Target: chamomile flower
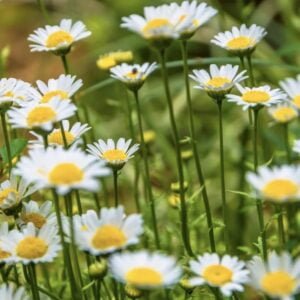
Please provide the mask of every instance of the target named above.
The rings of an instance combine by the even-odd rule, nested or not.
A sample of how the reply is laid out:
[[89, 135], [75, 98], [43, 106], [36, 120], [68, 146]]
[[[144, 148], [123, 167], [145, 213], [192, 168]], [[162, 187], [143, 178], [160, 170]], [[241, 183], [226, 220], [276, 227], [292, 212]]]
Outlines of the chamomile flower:
[[139, 236], [142, 234], [143, 230], [142, 226], [143, 222], [141, 215], [137, 214], [132, 214], [128, 216], [125, 215], [123, 206], [108, 209], [106, 208], [101, 209], [99, 217], [95, 211], [90, 210], [80, 218], [74, 218], [76, 241], [80, 249], [87, 251], [93, 255], [100, 255], [107, 254], [126, 247], [130, 245], [137, 244], [139, 240]]
[[300, 74], [295, 78], [287, 78], [279, 83], [282, 89], [288, 94], [289, 98], [294, 105], [299, 109], [300, 109]]
[[109, 261], [109, 268], [112, 275], [116, 280], [135, 287], [139, 289], [152, 289], [164, 287], [169, 287], [175, 285], [180, 279], [182, 272], [181, 267], [177, 265], [175, 258], [158, 253], [153, 253], [143, 250], [137, 252], [114, 254]]
[[259, 291], [271, 298], [283, 300], [292, 300], [295, 298], [292, 296], [299, 292], [300, 288], [300, 259], [293, 260], [290, 254], [286, 252], [284, 252], [278, 255], [274, 252], [271, 252], [268, 257], [268, 259], [265, 263], [260, 257], [254, 257], [248, 265], [250, 272], [250, 285]]
[[94, 143], [88, 145], [88, 152], [94, 156], [101, 159], [103, 161], [109, 166], [113, 168], [122, 168], [129, 159], [133, 158], [133, 154], [138, 151], [140, 145], [136, 144], [130, 147], [131, 142], [132, 140], [130, 139], [126, 141], [124, 138], [119, 138], [116, 144], [112, 139], [108, 139], [107, 142], [101, 139]]
[[71, 148], [67, 150], [60, 147], [58, 148], [52, 148], [50, 147], [45, 150], [43, 149], [34, 149], [30, 151], [27, 157], [23, 156], [17, 165], [15, 173], [21, 175], [28, 183], [35, 183], [38, 188], [55, 188], [58, 193], [63, 195], [74, 189], [82, 189], [90, 191], [97, 191], [99, 187], [98, 177], [105, 176], [110, 174], [109, 169], [105, 167], [103, 163], [91, 155], [87, 155], [79, 149]]
[[29, 296], [26, 293], [24, 287], [14, 288], [13, 285], [2, 284], [0, 287], [0, 299], [11, 300], [30, 300]]
[[98, 59], [96, 63], [98, 67], [102, 70], [108, 70], [117, 65], [123, 63], [127, 62], [131, 62], [133, 59], [133, 53], [130, 51], [114, 51], [116, 52], [111, 52], [107, 54], [101, 55]]
[[56, 219], [55, 214], [52, 210], [52, 203], [51, 201], [47, 201], [42, 204], [39, 206], [37, 202], [31, 200], [27, 203], [23, 201], [23, 207], [18, 219], [17, 218], [17, 222], [21, 227], [31, 222], [37, 229], [41, 229], [45, 224], [56, 224]]
[[9, 214], [12, 211], [19, 206], [20, 203], [23, 199], [32, 194], [38, 189], [34, 184], [29, 184], [23, 179], [15, 175], [13, 170], [12, 174], [8, 180], [6, 180], [0, 184], [0, 209], [4, 212]]
[[270, 107], [270, 106], [281, 102], [286, 100], [287, 95], [279, 89], [271, 89], [271, 87], [267, 85], [252, 88], [248, 87], [243, 87], [238, 84], [236, 86], [239, 91], [241, 95], [235, 95], [231, 94], [227, 95], [228, 102], [234, 102], [238, 105], [243, 106], [243, 110], [246, 110], [250, 108], [266, 106], [266, 107]]
[[223, 65], [219, 67], [214, 64], [210, 65], [210, 71], [208, 72], [205, 70], [193, 70], [193, 75], [189, 76], [198, 83], [194, 87], [198, 89], [205, 90], [211, 97], [215, 98], [224, 97], [233, 87], [237, 83], [242, 81], [248, 77], [245, 75], [246, 71], [238, 72], [239, 66], [233, 66], [229, 64]]
[[[217, 14], [217, 10], [209, 6], [203, 2], [199, 4], [196, 0], [191, 2], [187, 1], [183, 1], [179, 7], [178, 5], [178, 17], [179, 17], [177, 25], [177, 30], [180, 34], [180, 38], [186, 39], [191, 37], [199, 28], [207, 22], [214, 16]], [[182, 22], [187, 19], [188, 17], [191, 21], [187, 23]], [[181, 23], [184, 26], [181, 29]]]
[[50, 262], [56, 257], [61, 249], [60, 240], [58, 235], [56, 226], [48, 224], [45, 225], [38, 231], [32, 223], [28, 223], [21, 231], [17, 230], [11, 230], [7, 236], [3, 238], [3, 249], [6, 251], [11, 251], [12, 255], [6, 260], [9, 262], [13, 262], [15, 263], [20, 262], [23, 264], [35, 263]]
[[279, 123], [287, 123], [292, 121], [297, 118], [298, 114], [298, 112], [295, 106], [290, 103], [292, 102], [286, 101], [283, 102], [278, 104], [270, 107], [268, 110], [269, 113], [273, 120]]
[[114, 67], [110, 69], [111, 74], [111, 78], [112, 77], [125, 83], [128, 88], [133, 90], [137, 90], [142, 86], [144, 82], [147, 78], [157, 67], [157, 63], [145, 63], [141, 65], [136, 64], [132, 65], [131, 65], [124, 63], [122, 64]]
[[250, 53], [254, 51], [258, 43], [264, 38], [267, 33], [264, 27], [258, 26], [254, 24], [248, 28], [244, 23], [240, 28], [233, 27], [231, 31], [227, 31], [222, 33], [218, 33], [211, 41], [213, 43], [220, 47], [221, 47], [235, 54], [240, 55]]
[[[70, 126], [70, 122], [67, 120], [63, 120], [62, 123], [67, 143], [68, 146], [73, 145], [75, 145], [81, 142], [81, 138], [84, 133], [91, 129], [88, 124], [81, 124], [80, 122], [76, 122], [73, 126]], [[47, 135], [48, 146], [64, 146], [64, 142], [61, 129], [59, 128], [60, 129], [55, 129]], [[43, 136], [38, 134], [33, 131], [30, 131], [31, 134], [37, 138], [37, 139], [29, 141], [29, 145], [31, 149], [38, 147], [39, 148], [43, 148], [44, 146], [44, 140]]]
[[284, 166], [270, 168], [265, 166], [259, 167], [257, 173], [248, 172], [246, 176], [248, 181], [262, 199], [270, 201], [277, 203], [286, 203], [286, 202], [300, 199], [300, 171], [299, 167], [286, 165], [282, 165]]
[[39, 28], [34, 31], [34, 33], [29, 35], [28, 40], [34, 44], [30, 44], [31, 51], [46, 51], [50, 51], [58, 55], [64, 55], [69, 52], [71, 47], [74, 43], [91, 35], [91, 32], [86, 30], [86, 26], [80, 21], [78, 21], [72, 24], [72, 20], [68, 19], [62, 19], [59, 25], [52, 26], [48, 25], [44, 28]]
[[[3, 250], [2, 247], [2, 238], [4, 238], [8, 235], [9, 231], [9, 226], [7, 222], [2, 222], [2, 224], [0, 226], [0, 263], [6, 262], [6, 261], [12, 254], [10, 250], [8, 251]], [[0, 296], [0, 299], [4, 299], [5, 298], [1, 298]], [[0, 294], [1, 296], [1, 292]]]
[[38, 90], [33, 90], [32, 94], [32, 98], [37, 101], [41, 103], [47, 103], [51, 100], [55, 98], [62, 100], [68, 100], [80, 89], [83, 84], [81, 79], [76, 80], [76, 76], [66, 75], [62, 74], [56, 79], [49, 79], [47, 83], [39, 80], [36, 82]]
[[223, 257], [219, 257], [219, 255], [215, 253], [206, 253], [202, 256], [198, 256], [197, 260], [190, 261], [190, 268], [193, 273], [197, 275], [197, 277], [194, 277], [189, 280], [189, 284], [193, 286], [205, 285], [206, 284], [210, 286], [219, 288], [222, 294], [226, 296], [230, 296], [235, 291], [243, 291], [244, 289], [243, 285], [248, 281], [248, 277], [249, 271], [245, 268], [246, 266], [244, 262], [237, 259], [237, 257], [232, 257], [228, 255], [224, 255]]
[[12, 126], [14, 128], [37, 129], [41, 129], [45, 131], [49, 131], [53, 128], [54, 124], [58, 122], [73, 116], [76, 110], [76, 106], [68, 100], [64, 101], [60, 101], [60, 100], [56, 98], [46, 103], [39, 103], [35, 101], [30, 102], [25, 106], [18, 108], [13, 108], [8, 111], [9, 122]]

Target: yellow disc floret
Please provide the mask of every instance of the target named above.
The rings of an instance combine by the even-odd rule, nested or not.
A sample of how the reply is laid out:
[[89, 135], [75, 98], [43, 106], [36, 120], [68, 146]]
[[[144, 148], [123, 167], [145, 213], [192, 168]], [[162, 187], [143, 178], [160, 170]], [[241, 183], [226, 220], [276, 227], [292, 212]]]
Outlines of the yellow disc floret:
[[19, 195], [18, 194], [18, 191], [12, 188], [5, 188], [7, 189], [0, 190], [0, 204], [2, 204], [5, 199], [11, 194], [15, 196]]
[[73, 36], [66, 31], [60, 30], [49, 35], [46, 41], [46, 47], [51, 48], [55, 48], [63, 46], [69, 46], [74, 40]]
[[159, 29], [159, 28], [168, 27], [172, 26], [170, 22], [166, 19], [162, 18], [157, 18], [149, 21], [144, 27], [142, 31], [146, 38], [147, 37], [151, 37], [153, 31]]
[[241, 50], [253, 47], [254, 45], [254, 41], [248, 37], [245, 37], [242, 36], [231, 39], [227, 44], [227, 47], [231, 50]]
[[300, 95], [298, 95], [294, 97], [292, 101], [293, 101], [293, 103], [298, 107], [296, 108], [300, 108]]
[[31, 237], [26, 237], [18, 243], [17, 247], [16, 248], [16, 252], [18, 256], [27, 259], [35, 259], [43, 257], [47, 252], [48, 248], [48, 246], [44, 240], [38, 237], [30, 236]]
[[56, 116], [56, 112], [50, 107], [44, 106], [37, 106], [30, 111], [27, 117], [27, 122], [29, 126], [36, 126], [40, 125], [44, 123], [50, 122], [55, 120]]
[[152, 268], [146, 267], [136, 267], [130, 270], [129, 270], [125, 276], [126, 282], [133, 285], [134, 286], [150, 286], [161, 285], [163, 282], [163, 278], [162, 276], [159, 272]]
[[228, 78], [224, 77], [215, 77], [211, 78], [209, 81], [208, 80], [206, 84], [208, 87], [219, 88], [220, 88], [227, 84], [231, 82]]
[[228, 268], [224, 266], [220, 265], [211, 265], [204, 269], [203, 276], [206, 281], [210, 284], [214, 286], [221, 286], [231, 281], [232, 280], [233, 272]]
[[102, 158], [108, 161], [108, 162], [119, 161], [125, 161], [127, 159], [127, 155], [123, 150], [115, 149], [105, 151], [102, 155]]
[[299, 189], [298, 185], [294, 182], [290, 180], [286, 179], [274, 179], [266, 184], [263, 189], [262, 191], [264, 196], [269, 199], [277, 200], [278, 201], [293, 197], [297, 194]]
[[277, 107], [272, 113], [273, 118], [277, 121], [283, 123], [289, 122], [290, 121], [297, 117], [297, 112], [294, 108], [290, 107]]
[[[51, 144], [64, 145], [64, 141], [63, 136], [61, 130], [56, 130], [49, 134], [48, 139], [48, 143]], [[71, 132], [65, 131], [65, 136], [67, 143], [67, 145], [69, 145], [73, 143], [75, 139], [74, 135]]]
[[84, 178], [84, 174], [83, 172], [76, 164], [72, 163], [61, 163], [57, 165], [50, 171], [49, 176], [49, 181], [54, 184], [58, 184], [67, 185], [76, 183], [80, 182]]
[[261, 91], [247, 91], [242, 95], [242, 99], [246, 102], [251, 103], [262, 103], [266, 102], [270, 100], [270, 96], [267, 92]]
[[21, 218], [26, 224], [31, 222], [35, 225], [34, 226], [40, 229], [46, 222], [46, 218], [42, 215], [41, 214], [32, 212], [32, 213], [23, 214], [22, 213]]
[[55, 97], [59, 98], [61, 100], [68, 99], [69, 97], [68, 93], [62, 90], [53, 90], [55, 91], [50, 91], [44, 94], [40, 101], [42, 103], [46, 103], [53, 99]]

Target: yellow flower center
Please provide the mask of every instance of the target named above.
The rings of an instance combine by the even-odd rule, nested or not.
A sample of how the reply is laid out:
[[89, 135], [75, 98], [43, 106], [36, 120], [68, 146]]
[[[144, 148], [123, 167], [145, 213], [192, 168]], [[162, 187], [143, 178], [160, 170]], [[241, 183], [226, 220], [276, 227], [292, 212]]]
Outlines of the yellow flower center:
[[276, 272], [271, 272], [266, 274], [262, 279], [261, 281], [261, 285], [264, 291], [270, 295], [274, 296], [278, 296], [281, 297], [291, 295], [294, 290], [296, 285], [296, 281], [291, 275], [284, 271], [274, 271]]
[[44, 240], [38, 237], [32, 237], [34, 236], [30, 237], [26, 237], [18, 243], [16, 250], [17, 255], [20, 257], [28, 259], [34, 259], [42, 257], [47, 253], [48, 247], [48, 246]]
[[9, 97], [13, 97], [14, 95], [15, 94], [11, 91], [7, 91], [4, 95], [4, 96]]
[[232, 280], [233, 272], [228, 268], [224, 266], [220, 265], [212, 265], [210, 266], [209, 266], [204, 270], [203, 275], [202, 275], [207, 282], [212, 285], [217, 286], [221, 286], [231, 281]]
[[61, 46], [69, 46], [74, 40], [74, 38], [69, 33], [62, 30], [58, 31], [57, 31], [49, 35], [46, 41], [46, 47], [51, 48], [55, 48]]
[[241, 36], [239, 37], [234, 38], [227, 43], [227, 47], [232, 50], [236, 50], [249, 48], [254, 46], [254, 42], [251, 38]]
[[5, 259], [11, 256], [11, 253], [5, 251], [0, 248], [0, 260]]
[[97, 65], [100, 69], [105, 70], [107, 70], [115, 66], [117, 63], [114, 57], [107, 55], [109, 56], [104, 57], [100, 57], [97, 61]]
[[105, 151], [102, 155], [102, 158], [110, 162], [115, 161], [125, 161], [127, 159], [127, 155], [123, 150], [115, 149]]
[[153, 30], [159, 29], [159, 28], [168, 26], [169, 28], [171, 25], [171, 24], [167, 19], [161, 18], [151, 19], [144, 27], [143, 30], [142, 30], [145, 36], [151, 36]]
[[13, 196], [17, 196], [18, 195], [18, 191], [12, 188], [7, 188], [0, 191], [0, 203], [1, 205], [4, 201], [11, 193], [15, 195]]
[[126, 242], [126, 237], [123, 232], [122, 230], [121, 230], [117, 227], [113, 225], [103, 225], [103, 226], [97, 229], [91, 241], [92, 244], [96, 249], [103, 250], [113, 247], [114, 247], [118, 248], [123, 246]]
[[44, 94], [40, 101], [42, 103], [46, 103], [53, 99], [55, 97], [59, 97], [60, 100], [68, 99], [69, 97], [68, 93], [62, 90], [57, 90], [53, 91], [50, 91]]
[[66, 184], [66, 185], [81, 182], [84, 177], [84, 173], [78, 166], [73, 163], [60, 163], [53, 168], [49, 174], [49, 181], [54, 184]]
[[293, 99], [293, 103], [298, 107], [296, 108], [300, 108], [300, 95], [295, 96]]
[[21, 216], [22, 219], [26, 224], [32, 222], [39, 230], [46, 222], [46, 218], [42, 215], [38, 213], [34, 213], [35, 212], [31, 213], [23, 214]]
[[[64, 145], [64, 142], [63, 137], [61, 131], [62, 130], [56, 130], [49, 134], [48, 137], [48, 142], [49, 144], [53, 144]], [[68, 145], [72, 144], [75, 139], [74, 135], [71, 132], [65, 131], [65, 137]]]
[[266, 102], [270, 100], [270, 96], [267, 92], [261, 91], [247, 91], [242, 95], [242, 99], [246, 102], [251, 103], [262, 103]]
[[161, 274], [157, 271], [151, 268], [147, 267], [137, 267], [128, 271], [125, 276], [126, 281], [128, 284], [132, 284], [134, 286], [150, 286], [161, 285], [163, 281], [163, 278]]
[[80, 229], [82, 231], [87, 231], [88, 229], [87, 225], [82, 225]]
[[297, 117], [297, 111], [291, 107], [278, 107], [272, 114], [273, 117], [276, 121], [281, 122], [287, 122]]
[[27, 122], [29, 126], [36, 126], [45, 123], [49, 122], [54, 121], [56, 116], [56, 112], [50, 107], [41, 106], [37, 106], [30, 111], [27, 117]]
[[284, 198], [290, 198], [296, 195], [297, 194], [299, 189], [297, 184], [294, 182], [290, 180], [286, 179], [274, 179], [266, 184], [263, 189], [262, 191], [264, 196], [267, 198], [275, 200], [281, 200]]
[[207, 81], [206, 85], [216, 88], [220, 88], [224, 86], [226, 84], [231, 82], [228, 78], [224, 77], [214, 77], [212, 78], [208, 81]]

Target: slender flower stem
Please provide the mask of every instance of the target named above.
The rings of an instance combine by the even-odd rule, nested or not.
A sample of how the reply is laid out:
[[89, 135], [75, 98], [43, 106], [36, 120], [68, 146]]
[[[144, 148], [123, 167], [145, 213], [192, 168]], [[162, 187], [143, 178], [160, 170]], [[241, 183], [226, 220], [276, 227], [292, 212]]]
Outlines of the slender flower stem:
[[47, 133], [43, 133], [42, 137], [43, 136], [44, 145], [44, 149], [47, 149], [48, 147], [48, 137]]
[[149, 203], [151, 211], [152, 223], [154, 233], [156, 248], [160, 250], [160, 242], [158, 230], [156, 213], [155, 202], [153, 195], [152, 187], [151, 183], [149, 166], [148, 162], [147, 151], [144, 139], [143, 129], [142, 118], [142, 114], [140, 105], [139, 100], [138, 91], [135, 91], [134, 94], [136, 104], [138, 119], [139, 130], [141, 143], [141, 150], [144, 163], [145, 175], [145, 181]]
[[286, 124], [283, 124], [284, 135], [284, 139], [286, 154], [287, 163], [291, 163], [291, 152], [289, 142], [289, 136], [288, 123], [284, 123]]
[[[261, 199], [257, 198], [256, 200], [256, 204], [259, 222], [260, 229], [260, 233], [262, 244], [263, 258], [266, 259], [267, 257], [267, 252], [266, 235], [264, 225], [264, 220], [263, 207]], [[254, 170], [256, 173], [258, 166], [258, 116], [260, 108], [254, 108], [253, 111], [254, 117], [253, 138], [254, 161]]]
[[67, 140], [65, 132], [63, 125], [63, 123], [64, 122], [60, 121], [60, 127], [63, 140], [64, 145], [64, 149], [65, 147], [67, 150], [68, 146]]
[[180, 202], [181, 210], [180, 208], [181, 218], [181, 225], [182, 237], [184, 245], [186, 251], [189, 256], [194, 256], [191, 246], [190, 241], [188, 223], [188, 217], [185, 197], [184, 184], [184, 178], [183, 167], [181, 159], [180, 145], [179, 136], [176, 123], [175, 118], [174, 110], [170, 91], [167, 71], [165, 54], [165, 50], [161, 50], [159, 53], [159, 57], [161, 65], [161, 70], [167, 101], [169, 112], [171, 125], [173, 133], [173, 137], [175, 145], [177, 165], [178, 171], [180, 191]]
[[181, 45], [183, 61], [184, 65], [183, 67], [184, 71], [184, 75], [186, 90], [186, 97], [189, 114], [190, 130], [191, 137], [192, 141], [192, 146], [193, 154], [195, 161], [196, 169], [199, 183], [202, 188], [202, 195], [204, 203], [206, 214], [208, 231], [210, 243], [210, 247], [212, 252], [216, 252], [213, 223], [207, 191], [205, 183], [205, 179], [202, 170], [199, 154], [197, 147], [195, 128], [193, 117], [193, 109], [189, 81], [188, 75], [189, 71], [188, 64], [187, 45], [187, 41], [182, 41]]
[[48, 24], [49, 22], [49, 16], [45, 5], [44, 0], [37, 0], [37, 2], [45, 19], [47, 22]]
[[63, 65], [65, 73], [65, 74], [69, 74], [69, 69], [67, 60], [66, 55], [62, 55], [61, 58]]
[[37, 277], [36, 272], [35, 265], [34, 263], [30, 263], [30, 265], [28, 266], [31, 273], [31, 277], [33, 286], [35, 291], [35, 295], [37, 300], [41, 300], [40, 299], [38, 288]]
[[283, 219], [283, 210], [281, 206], [280, 205], [276, 205], [275, 208], [278, 215], [277, 221], [278, 223], [278, 234], [280, 242], [281, 250], [283, 250], [286, 241], [285, 236], [284, 226]]
[[247, 58], [248, 67], [250, 79], [251, 88], [252, 87], [255, 85], [255, 81], [253, 71], [253, 67], [252, 63], [251, 54], [250, 54], [246, 56]]
[[119, 203], [118, 187], [118, 170], [114, 169], [113, 172], [114, 189], [114, 193], [115, 207], [118, 207]]
[[226, 191], [225, 178], [224, 157], [224, 151], [223, 130], [223, 122], [222, 109], [223, 99], [218, 99], [217, 102], [218, 109], [219, 125], [219, 134], [220, 156], [220, 167], [221, 185], [222, 207], [223, 218], [224, 226], [224, 239], [225, 245], [227, 252], [229, 249], [229, 235], [227, 207], [226, 198]]
[[5, 145], [7, 153], [7, 157], [9, 170], [9, 174], [10, 174], [12, 167], [12, 158], [10, 144], [8, 132], [5, 117], [5, 112], [3, 111], [1, 111], [1, 120], [3, 135], [5, 143]]

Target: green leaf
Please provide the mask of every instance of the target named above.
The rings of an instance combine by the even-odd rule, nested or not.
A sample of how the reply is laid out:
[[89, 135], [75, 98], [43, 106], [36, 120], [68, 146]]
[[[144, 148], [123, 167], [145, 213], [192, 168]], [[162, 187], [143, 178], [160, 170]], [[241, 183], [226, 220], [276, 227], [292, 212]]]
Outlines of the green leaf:
[[[19, 155], [20, 155], [27, 145], [27, 140], [22, 138], [18, 138], [18, 139], [11, 140], [10, 143], [11, 153], [12, 159]], [[4, 163], [8, 163], [7, 151], [6, 146], [2, 146], [0, 149], [0, 154]]]

